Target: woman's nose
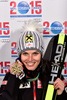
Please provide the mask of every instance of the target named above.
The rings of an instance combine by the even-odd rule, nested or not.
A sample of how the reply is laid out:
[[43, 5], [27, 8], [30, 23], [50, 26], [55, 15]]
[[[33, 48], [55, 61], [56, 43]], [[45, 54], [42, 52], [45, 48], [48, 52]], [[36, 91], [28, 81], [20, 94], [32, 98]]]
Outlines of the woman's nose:
[[32, 61], [33, 57], [34, 56], [30, 55], [29, 56], [28, 60], [31, 61]]

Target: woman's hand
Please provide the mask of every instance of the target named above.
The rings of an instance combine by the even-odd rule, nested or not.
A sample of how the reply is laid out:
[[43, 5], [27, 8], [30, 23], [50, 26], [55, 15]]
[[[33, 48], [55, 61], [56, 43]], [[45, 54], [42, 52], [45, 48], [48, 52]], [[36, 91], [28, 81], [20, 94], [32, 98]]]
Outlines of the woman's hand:
[[59, 78], [57, 78], [54, 83], [54, 87], [56, 91], [57, 89], [57, 95], [61, 95], [64, 90], [65, 85], [63, 81]]
[[23, 65], [18, 59], [17, 61], [13, 63], [10, 67], [10, 72], [11, 74], [19, 76], [23, 69], [22, 65], [23, 67]]

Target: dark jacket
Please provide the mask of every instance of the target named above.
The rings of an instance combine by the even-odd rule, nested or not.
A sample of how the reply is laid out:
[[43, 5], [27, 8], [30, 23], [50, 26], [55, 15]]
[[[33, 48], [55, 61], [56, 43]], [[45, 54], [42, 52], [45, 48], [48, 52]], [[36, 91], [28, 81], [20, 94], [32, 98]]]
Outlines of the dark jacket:
[[[0, 100], [35, 100], [35, 99], [34, 98], [34, 97], [38, 98], [36, 100], [41, 100], [42, 100], [43, 93], [43, 89], [44, 83], [46, 87], [47, 83], [47, 81], [46, 79], [43, 83], [42, 81], [44, 80], [41, 80], [41, 77], [44, 77], [42, 76], [44, 74], [41, 74], [41, 75], [37, 80], [35, 77], [35, 80], [34, 78], [32, 82], [32, 79], [29, 81], [30, 80], [24, 81], [24, 79], [20, 80], [17, 78], [16, 77], [16, 76], [9, 73], [8, 72], [5, 76], [5, 79], [4, 77], [3, 84], [5, 80], [7, 81], [7, 85], [2, 84], [0, 90]], [[67, 93], [66, 95], [65, 90], [62, 95], [56, 97], [58, 98], [55, 100], [67, 100]], [[46, 77], [43, 78], [47, 79], [46, 78]]]

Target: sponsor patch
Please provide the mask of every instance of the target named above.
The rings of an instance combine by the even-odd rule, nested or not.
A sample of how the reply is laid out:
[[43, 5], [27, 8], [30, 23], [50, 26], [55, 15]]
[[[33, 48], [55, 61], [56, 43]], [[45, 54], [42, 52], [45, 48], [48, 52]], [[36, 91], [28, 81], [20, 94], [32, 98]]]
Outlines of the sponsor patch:
[[28, 83], [20, 84], [19, 89], [28, 88], [32, 87], [30, 86], [30, 82], [26, 82]]

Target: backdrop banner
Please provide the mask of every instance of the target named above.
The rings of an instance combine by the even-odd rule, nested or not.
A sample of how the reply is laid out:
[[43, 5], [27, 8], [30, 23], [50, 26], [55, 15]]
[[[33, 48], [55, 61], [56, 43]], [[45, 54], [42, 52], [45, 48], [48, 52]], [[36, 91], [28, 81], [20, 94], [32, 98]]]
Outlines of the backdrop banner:
[[[17, 54], [17, 49], [16, 51], [17, 46], [17, 42], [19, 37], [22, 33], [22, 29], [24, 22], [30, 20], [30, 19], [38, 21], [40, 21], [43, 26], [43, 31], [42, 33], [44, 37], [44, 44], [45, 42], [44, 49], [46, 50], [48, 44], [51, 38], [56, 35], [62, 32], [67, 35], [67, 12], [66, 14], [67, 6], [67, 0], [0, 0], [0, 86], [2, 81], [2, 80], [4, 76], [9, 70], [10, 64], [14, 62], [18, 55]], [[66, 56], [64, 65], [64, 69], [63, 69], [62, 73], [66, 81], [67, 81], [67, 56]]]

